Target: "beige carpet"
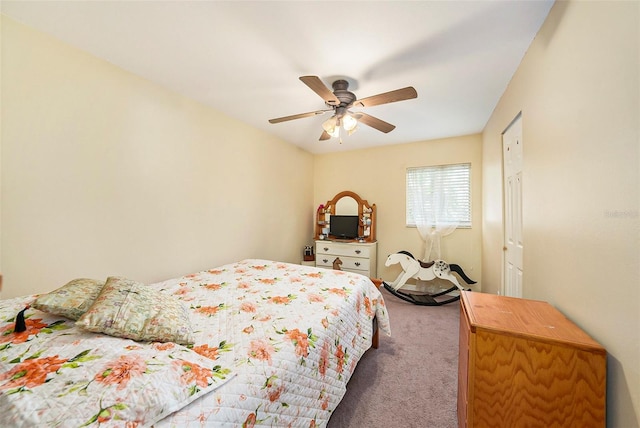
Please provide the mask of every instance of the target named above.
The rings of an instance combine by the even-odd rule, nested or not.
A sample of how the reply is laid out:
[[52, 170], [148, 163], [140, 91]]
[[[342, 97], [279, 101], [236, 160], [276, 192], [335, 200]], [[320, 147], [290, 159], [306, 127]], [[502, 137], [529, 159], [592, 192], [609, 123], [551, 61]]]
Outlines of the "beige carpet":
[[381, 334], [379, 348], [367, 351], [359, 363], [347, 387], [347, 392], [328, 423], [329, 428], [374, 428], [417, 427], [452, 428], [457, 426], [456, 402], [457, 392], [458, 333], [459, 325], [459, 301], [435, 307], [413, 305], [399, 299], [382, 289], [391, 321], [392, 337]]

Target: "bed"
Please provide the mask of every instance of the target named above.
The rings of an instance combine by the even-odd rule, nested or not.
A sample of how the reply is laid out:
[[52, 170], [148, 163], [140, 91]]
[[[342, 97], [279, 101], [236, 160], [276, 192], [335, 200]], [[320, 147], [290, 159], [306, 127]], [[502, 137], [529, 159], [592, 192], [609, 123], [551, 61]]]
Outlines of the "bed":
[[[346, 386], [361, 356], [370, 348], [378, 329], [390, 335], [389, 321], [382, 295], [370, 279], [358, 274], [257, 259], [249, 259], [150, 285], [140, 284], [122, 277], [111, 277], [104, 281], [78, 279], [50, 293], [0, 301], [0, 426], [63, 426], [182, 427], [325, 426], [346, 391]], [[26, 332], [14, 332], [19, 312], [23, 311]]]

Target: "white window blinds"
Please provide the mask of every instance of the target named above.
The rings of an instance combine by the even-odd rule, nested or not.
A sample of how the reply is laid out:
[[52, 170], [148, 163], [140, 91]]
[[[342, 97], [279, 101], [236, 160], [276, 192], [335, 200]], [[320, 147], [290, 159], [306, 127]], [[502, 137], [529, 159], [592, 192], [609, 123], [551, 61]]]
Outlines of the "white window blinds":
[[415, 226], [419, 223], [424, 224], [426, 220], [432, 226], [436, 226], [436, 222], [447, 223], [457, 223], [457, 227], [471, 227], [471, 200], [470, 181], [471, 163], [464, 164], [444, 165], [408, 168], [406, 174], [406, 226]]

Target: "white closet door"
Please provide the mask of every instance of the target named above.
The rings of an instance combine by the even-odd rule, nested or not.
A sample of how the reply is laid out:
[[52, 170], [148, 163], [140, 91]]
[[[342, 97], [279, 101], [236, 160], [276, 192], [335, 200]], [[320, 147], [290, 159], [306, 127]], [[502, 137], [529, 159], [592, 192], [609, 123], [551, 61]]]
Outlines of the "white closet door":
[[520, 114], [503, 134], [503, 156], [505, 229], [504, 256], [504, 274], [503, 295], [522, 298], [523, 274], [523, 252], [524, 248], [522, 236], [523, 224], [522, 202], [523, 180], [522, 172], [523, 166], [522, 120]]

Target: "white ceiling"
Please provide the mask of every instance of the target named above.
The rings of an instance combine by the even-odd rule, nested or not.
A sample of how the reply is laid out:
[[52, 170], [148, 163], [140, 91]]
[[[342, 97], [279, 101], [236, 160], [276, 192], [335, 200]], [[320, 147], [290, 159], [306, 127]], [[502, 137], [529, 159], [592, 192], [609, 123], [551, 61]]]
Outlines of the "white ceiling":
[[[2, 13], [104, 59], [122, 68], [210, 106], [242, 121], [276, 135], [313, 153], [322, 153], [418, 141], [476, 133], [482, 130], [553, 3], [549, 0], [523, 1], [132, 1], [3, 1], [0, 6]], [[268, 124], [268, 119], [327, 108], [322, 99], [297, 78], [304, 75], [317, 75], [330, 87], [337, 76], [351, 81], [349, 89], [361, 98], [409, 86], [417, 90], [419, 98], [360, 110], [397, 126], [387, 135], [363, 124], [340, 144], [336, 139], [318, 141], [326, 115], [273, 124]]]

